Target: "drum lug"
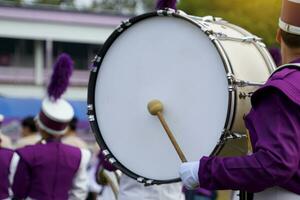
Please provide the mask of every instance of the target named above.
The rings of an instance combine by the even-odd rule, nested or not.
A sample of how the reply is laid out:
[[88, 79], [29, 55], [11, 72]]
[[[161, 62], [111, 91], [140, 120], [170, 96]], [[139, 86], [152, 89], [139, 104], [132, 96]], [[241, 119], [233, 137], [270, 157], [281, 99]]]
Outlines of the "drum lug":
[[163, 10], [158, 10], [157, 13], [158, 16], [164, 16], [163, 12], [165, 11]]
[[106, 157], [111, 154], [110, 153], [109, 151], [105, 149], [105, 150], [102, 151], [103, 155]]
[[251, 96], [252, 96], [254, 92], [250, 92], [246, 93], [244, 92], [240, 92], [239, 95], [239, 99], [244, 99], [248, 98], [246, 97], [251, 98]]
[[239, 133], [233, 132], [229, 130], [224, 129], [223, 132], [223, 133], [218, 143], [219, 144], [223, 144], [227, 141], [229, 140], [240, 139], [247, 137], [246, 135]]
[[265, 84], [263, 83], [257, 82], [253, 82], [247, 81], [236, 79], [234, 75], [232, 73], [228, 73], [227, 76], [229, 84], [229, 90], [231, 91], [236, 89], [236, 87], [240, 87], [255, 86], [261, 86]]
[[92, 104], [88, 104], [87, 108], [89, 112], [90, 111], [93, 111], [93, 105]]
[[176, 10], [169, 8], [167, 8], [163, 10], [158, 10], [157, 13], [158, 16], [173, 16], [173, 14], [178, 13], [176, 14], [181, 14], [175, 11]]
[[94, 66], [91, 71], [94, 73], [97, 72], [97, 68], [98, 67]]
[[116, 30], [120, 33], [126, 29], [128, 27], [132, 25], [132, 24], [129, 19], [128, 20], [122, 21], [121, 25], [118, 26]]
[[153, 180], [147, 180], [144, 185], [145, 186], [149, 186], [153, 185]]
[[213, 41], [217, 39], [217, 37], [215, 35], [211, 34], [210, 33], [208, 37], [212, 40], [210, 41]]
[[139, 177], [135, 180], [137, 180], [137, 182], [142, 183], [144, 183], [144, 178], [143, 177]]
[[243, 42], [257, 42], [262, 40], [262, 39], [256, 36], [246, 36], [243, 38]]
[[106, 149], [102, 151], [102, 152], [104, 156], [108, 161], [109, 163], [113, 165], [115, 162], [116, 164], [116, 159], [111, 156], [109, 151]]
[[235, 82], [236, 82], [235, 76], [231, 73], [227, 73], [228, 82], [229, 84], [228, 88], [230, 92], [231, 92], [235, 90], [236, 90], [236, 86]]
[[96, 55], [92, 61], [90, 62], [94, 63], [92, 65], [92, 72], [96, 72], [97, 70], [97, 68], [100, 63], [102, 59], [100, 56]]
[[168, 8], [167, 10], [167, 14], [168, 16], [172, 16], [175, 12], [175, 10], [173, 9]]
[[234, 83], [237, 87], [241, 87], [254, 86], [261, 86], [265, 84], [263, 83], [255, 82], [245, 81], [237, 79], [236, 79]]
[[142, 177], [138, 177], [136, 180], [137, 182], [142, 183], [143, 183], [145, 187], [150, 186], [154, 184], [154, 181], [150, 179], [146, 179]]
[[99, 63], [101, 61], [101, 57], [97, 55], [96, 55], [92, 61], [94, 64], [94, 62]]
[[122, 24], [127, 27], [131, 26], [132, 25], [129, 19], [124, 21], [123, 20]]
[[256, 43], [260, 44], [262, 39], [258, 37], [253, 35], [251, 36], [245, 36], [240, 38], [236, 37], [230, 37], [223, 33], [217, 32], [214, 33], [218, 39], [222, 40], [226, 40], [239, 42], [250, 43]]
[[111, 158], [108, 159], [108, 160], [110, 164], [113, 164], [117, 161], [115, 159], [111, 157]]
[[95, 121], [95, 119], [94, 115], [88, 115], [88, 119], [90, 122]]

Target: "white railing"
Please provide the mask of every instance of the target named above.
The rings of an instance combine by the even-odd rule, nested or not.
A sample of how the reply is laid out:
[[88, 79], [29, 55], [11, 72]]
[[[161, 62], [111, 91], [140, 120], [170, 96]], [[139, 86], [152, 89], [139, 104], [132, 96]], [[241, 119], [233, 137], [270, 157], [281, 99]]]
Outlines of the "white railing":
[[[32, 67], [2, 66], [0, 66], [0, 84], [2, 83], [27, 84], [35, 84], [36, 76], [34, 72], [34, 68]], [[89, 70], [74, 70], [73, 74], [70, 81], [72, 86], [87, 86], [89, 77]], [[43, 74], [45, 74], [40, 78], [42, 79], [42, 83], [48, 83], [49, 80], [52, 72], [52, 70], [46, 69], [45, 69]]]

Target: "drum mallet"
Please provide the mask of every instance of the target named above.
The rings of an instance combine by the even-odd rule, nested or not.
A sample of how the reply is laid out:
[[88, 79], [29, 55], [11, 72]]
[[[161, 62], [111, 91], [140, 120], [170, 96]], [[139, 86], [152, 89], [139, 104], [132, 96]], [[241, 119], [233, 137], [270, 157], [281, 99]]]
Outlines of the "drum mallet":
[[158, 117], [163, 127], [172, 143], [176, 151], [182, 162], [187, 162], [187, 160], [185, 156], [177, 142], [175, 138], [167, 124], [162, 114], [163, 108], [163, 104], [158, 100], [153, 100], [148, 103], [148, 110], [150, 114], [155, 115]]

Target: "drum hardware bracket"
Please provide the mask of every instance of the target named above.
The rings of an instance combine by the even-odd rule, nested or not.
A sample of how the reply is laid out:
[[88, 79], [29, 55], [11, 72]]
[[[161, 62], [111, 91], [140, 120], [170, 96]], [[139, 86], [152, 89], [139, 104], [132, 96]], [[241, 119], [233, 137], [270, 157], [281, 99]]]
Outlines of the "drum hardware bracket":
[[122, 21], [122, 22], [117, 28], [117, 30], [120, 34], [123, 30], [124, 32], [124, 28], [125, 29], [130, 26], [131, 26], [131, 23], [129, 19], [128, 20]]
[[228, 130], [224, 130], [222, 135], [218, 143], [219, 144], [223, 144], [227, 141], [229, 140], [240, 139], [247, 137], [246, 135], [240, 133], [232, 132]]
[[206, 32], [210, 35], [208, 37], [213, 41], [217, 39], [218, 38], [214, 35], [209, 33], [211, 32], [208, 31]]
[[243, 38], [243, 42], [257, 42], [262, 41], [262, 39], [256, 36], [246, 36]]
[[158, 10], [157, 13], [158, 16], [164, 16], [163, 11], [164, 10]]
[[168, 16], [172, 16], [175, 12], [175, 10], [173, 9], [169, 9], [171, 8], [167, 9], [167, 14]]
[[112, 164], [116, 163], [116, 159], [111, 156], [110, 152], [106, 149], [102, 151], [102, 152], [104, 156], [108, 161], [111, 165]]
[[262, 86], [264, 83], [255, 82], [247, 81], [236, 79], [234, 75], [232, 73], [228, 73], [227, 76], [227, 77], [229, 81], [229, 90], [231, 91], [236, 89], [236, 87], [240, 87], [257, 86]]
[[92, 72], [95, 72], [93, 73], [97, 72], [97, 67], [95, 65], [92, 69]]
[[145, 181], [144, 186], [149, 186], [153, 185], [153, 180], [146, 180], [146, 183]]
[[244, 93], [246, 92], [240, 92], [239, 95], [239, 99], [244, 99], [248, 98], [246, 97], [251, 98], [251, 96], [252, 96], [254, 92]]
[[217, 39], [222, 40], [227, 40], [239, 42], [250, 43], [261, 43], [262, 39], [256, 36], [245, 36], [240, 38], [236, 37], [230, 37], [223, 33], [219, 32], [213, 32], [213, 33], [216, 37]]
[[138, 177], [137, 179], [136, 177], [136, 181], [140, 183], [144, 184], [145, 187], [153, 185], [153, 183], [154, 181], [150, 179], [146, 179], [142, 177]]
[[237, 87], [241, 87], [254, 86], [261, 86], [265, 83], [253, 82], [247, 81], [236, 79], [234, 83]]
[[110, 153], [110, 152], [106, 149], [102, 151], [102, 152], [105, 157], [111, 154]]
[[120, 33], [123, 31], [124, 31], [125, 28], [131, 26], [131, 24], [130, 20], [126, 20], [124, 21], [118, 26], [116, 30]]
[[123, 21], [122, 24], [123, 25], [127, 27], [131, 26], [132, 24], [128, 18], [127, 20]]
[[137, 180], [137, 182], [142, 183], [144, 183], [144, 178], [143, 177], [139, 177], [135, 180]]
[[111, 158], [108, 159], [108, 160], [110, 164], [113, 164], [117, 161], [115, 159], [111, 157]]
[[158, 10], [157, 13], [158, 16], [171, 16], [175, 13], [180, 14], [180, 12], [176, 12], [175, 10], [170, 8], [167, 8], [163, 10]]
[[90, 111], [93, 111], [93, 105], [92, 104], [88, 104], [87, 108], [89, 112]]
[[91, 123], [91, 121], [95, 121], [95, 119], [94, 115], [88, 115], [88, 119]]
[[92, 61], [94, 64], [94, 62], [99, 63], [101, 61], [101, 57], [97, 55], [96, 55]]
[[97, 67], [100, 63], [102, 59], [100, 56], [96, 55], [92, 61], [90, 62], [94, 63], [92, 65], [92, 72], [96, 72], [97, 71]]
[[120, 25], [117, 29], [117, 30], [119, 33], [123, 31], [124, 30], [122, 26]]

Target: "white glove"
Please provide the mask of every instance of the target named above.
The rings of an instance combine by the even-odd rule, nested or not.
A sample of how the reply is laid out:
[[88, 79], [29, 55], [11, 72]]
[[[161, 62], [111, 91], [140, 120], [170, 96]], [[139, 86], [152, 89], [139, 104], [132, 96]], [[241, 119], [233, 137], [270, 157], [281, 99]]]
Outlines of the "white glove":
[[183, 184], [186, 188], [187, 189], [192, 190], [190, 189], [195, 189], [198, 185], [199, 187], [199, 180], [198, 175], [199, 165], [200, 165], [199, 161], [194, 161], [196, 162], [190, 162], [182, 163], [180, 167], [179, 173]]

